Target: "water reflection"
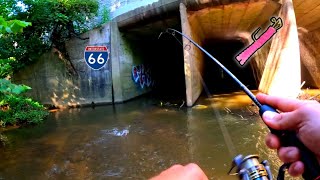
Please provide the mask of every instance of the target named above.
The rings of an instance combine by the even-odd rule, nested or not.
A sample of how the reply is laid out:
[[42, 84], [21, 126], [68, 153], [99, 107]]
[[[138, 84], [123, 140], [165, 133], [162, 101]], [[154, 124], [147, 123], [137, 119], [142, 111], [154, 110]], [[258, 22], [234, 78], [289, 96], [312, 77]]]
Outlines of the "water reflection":
[[[115, 179], [146, 179], [154, 175], [176, 163], [185, 164], [191, 162], [196, 162], [203, 168], [210, 179], [238, 179], [226, 175], [231, 165], [232, 156], [229, 152], [216, 117], [205, 98], [197, 103], [207, 105], [208, 108], [191, 109], [165, 108], [154, 105], [158, 103], [142, 98], [128, 103], [115, 106], [96, 107], [95, 109], [74, 109], [53, 113], [45, 123], [39, 126], [14, 130], [3, 133], [8, 142], [0, 150], [1, 161], [0, 166], [0, 179]], [[253, 116], [246, 108], [230, 108], [233, 114], [227, 112], [223, 109], [217, 109], [234, 145], [237, 153], [248, 154], [256, 153], [269, 160], [274, 170], [280, 165], [275, 152], [266, 148], [264, 144], [264, 137], [267, 131], [264, 125], [257, 116]], [[237, 114], [241, 114], [246, 120], [241, 119]]]

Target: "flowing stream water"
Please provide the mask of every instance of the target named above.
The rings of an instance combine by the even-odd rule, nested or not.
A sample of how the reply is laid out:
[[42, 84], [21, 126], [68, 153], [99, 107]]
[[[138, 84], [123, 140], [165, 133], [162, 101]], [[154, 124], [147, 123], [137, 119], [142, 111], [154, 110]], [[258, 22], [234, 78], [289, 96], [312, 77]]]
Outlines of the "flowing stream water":
[[140, 98], [123, 104], [97, 107], [95, 109], [87, 108], [63, 110], [50, 114], [47, 120], [42, 124], [37, 126], [12, 130], [1, 133], [3, 141], [0, 151], [0, 179], [148, 179], [174, 164], [186, 164], [190, 162], [195, 162], [202, 168], [210, 179], [237, 179], [236, 177], [228, 176], [227, 173], [231, 166], [233, 155], [229, 154], [224, 138], [216, 117], [210, 104], [218, 111], [235, 147], [237, 153], [246, 155], [251, 154], [259, 154], [261, 159], [266, 159], [270, 162], [275, 175], [280, 163], [274, 151], [268, 149], [264, 143], [264, 137], [268, 131], [258, 115], [253, 115], [246, 107], [248, 100], [240, 101], [246, 98], [243, 94], [236, 93], [217, 96], [211, 99], [203, 97], [196, 104], [202, 104], [192, 108], [164, 107], [158, 106], [159, 102], [145, 98]]

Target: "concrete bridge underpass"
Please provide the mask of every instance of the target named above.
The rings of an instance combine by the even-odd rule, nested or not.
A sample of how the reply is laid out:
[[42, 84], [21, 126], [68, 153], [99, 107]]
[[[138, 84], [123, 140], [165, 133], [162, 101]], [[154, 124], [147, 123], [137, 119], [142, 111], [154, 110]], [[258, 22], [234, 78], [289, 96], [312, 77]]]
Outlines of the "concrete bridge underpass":
[[[45, 104], [52, 104], [59, 107], [68, 106], [89, 105], [93, 102], [97, 104], [120, 103], [151, 91], [162, 99], [185, 99], [188, 106], [192, 106], [203, 91], [204, 84], [211, 93], [216, 93], [240, 90], [230, 78], [200, 51], [187, 40], [177, 35], [173, 36], [165, 34], [158, 39], [160, 33], [168, 28], [173, 28], [183, 32], [207, 50], [238, 77], [250, 89], [256, 89], [269, 94], [296, 97], [300, 90], [301, 83], [305, 82], [304, 87], [311, 88], [320, 88], [320, 82], [320, 9], [320, 1], [316, 0], [205, 0], [125, 0], [112, 5], [114, 9], [112, 21], [81, 35], [82, 39], [73, 38], [67, 42], [68, 53], [75, 69], [73, 74], [71, 68], [55, 49], [48, 53], [43, 55], [38, 62], [15, 75], [15, 82], [29, 85], [35, 90], [30, 92], [33, 98]], [[262, 28], [257, 37], [271, 24], [270, 20], [273, 16], [282, 18], [283, 26], [268, 43], [255, 53], [243, 67], [235, 60], [235, 56], [253, 42], [251, 35], [258, 27]], [[87, 45], [94, 46], [107, 46], [111, 53], [110, 59], [101, 70], [92, 70], [85, 62], [83, 54], [84, 50]], [[120, 11], [115, 8], [119, 6]]]
[[[216, 65], [194, 46], [190, 45], [189, 41], [176, 35], [176, 39], [169, 35], [163, 35], [161, 39], [158, 39], [159, 34], [167, 28], [174, 28], [183, 32], [205, 48], [228, 68], [246, 85], [251, 89], [258, 89], [266, 93], [278, 95], [295, 97], [299, 93], [301, 82], [301, 68], [298, 29], [296, 19], [295, 7], [301, 7], [300, 1], [285, 0], [281, 1], [266, 0], [220, 1], [207, 1], [203, 3], [192, 0], [181, 1], [175, 0], [163, 1], [139, 8], [119, 16], [114, 19], [111, 32], [112, 60], [119, 67], [124, 60], [126, 64], [146, 63], [152, 66], [154, 78], [158, 83], [155, 89], [167, 96], [185, 95], [188, 106], [192, 106], [203, 90], [202, 78], [212, 92], [221, 92], [240, 89]], [[270, 18], [274, 16], [283, 18], [284, 25], [271, 41], [264, 46], [251, 58], [249, 63], [242, 68], [234, 58], [237, 54], [252, 42], [251, 35], [258, 27], [267, 28], [270, 24]], [[127, 90], [119, 87], [127, 80], [119, 78], [113, 78], [116, 99], [120, 101], [126, 98]], [[132, 54], [124, 52], [123, 46], [130, 46]], [[313, 8], [309, 5], [317, 6], [318, 2], [314, 1], [302, 8]], [[308, 80], [310, 86], [318, 86], [320, 85]], [[318, 29], [318, 25], [310, 25], [307, 27]], [[312, 75], [305, 78], [313, 79]], [[126, 55], [133, 58], [122, 57]], [[182, 42], [181, 46], [178, 41]]]

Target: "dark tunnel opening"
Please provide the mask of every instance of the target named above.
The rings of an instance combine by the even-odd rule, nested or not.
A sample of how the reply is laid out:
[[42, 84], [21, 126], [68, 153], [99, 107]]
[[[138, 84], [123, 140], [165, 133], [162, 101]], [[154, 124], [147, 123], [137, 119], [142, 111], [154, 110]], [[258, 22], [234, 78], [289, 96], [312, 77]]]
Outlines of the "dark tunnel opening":
[[[185, 81], [183, 49], [181, 36], [176, 36], [174, 37], [168, 34], [164, 34], [159, 38], [159, 34], [166, 29], [164, 26], [153, 29], [149, 29], [145, 27], [139, 28], [134, 31], [126, 32], [125, 35], [127, 39], [133, 47], [135, 56], [138, 57], [140, 63], [142, 63], [149, 67], [152, 73], [151, 74], [154, 84], [150, 93], [152, 97], [162, 101], [180, 101], [186, 99], [186, 88]], [[250, 89], [253, 90], [257, 89], [257, 83], [255, 79], [251, 65], [248, 63], [244, 66], [240, 66], [235, 57], [245, 46], [241, 41], [237, 40], [213, 39], [207, 39], [204, 43], [203, 47], [218, 60], [228, 69], [245, 85]], [[215, 62], [205, 55], [204, 54], [203, 72], [202, 74], [205, 86], [207, 86], [209, 93], [214, 94], [228, 93], [241, 90], [239, 85], [234, 82]], [[176, 26], [169, 26], [181, 31], [178, 25]]]
[[[153, 77], [156, 82], [152, 93], [154, 97], [159, 98], [165, 100], [178, 100], [185, 99], [186, 94], [185, 83], [184, 69], [183, 50], [182, 45], [178, 41], [168, 34], [163, 34], [161, 38], [153, 43], [154, 46], [153, 51], [149, 51], [151, 57], [153, 57], [152, 61], [150, 61], [153, 71]], [[181, 43], [181, 39], [177, 39], [180, 41]]]
[[[235, 40], [211, 39], [213, 40], [207, 40], [204, 45], [204, 48], [219, 61], [229, 70], [247, 87], [252, 90], [257, 88], [257, 84], [254, 78], [253, 71], [249, 63], [244, 66], [240, 66], [238, 62], [234, 59], [240, 51], [244, 49], [244, 45], [240, 40]], [[207, 56], [206, 56], [204, 60], [204, 69], [203, 78], [206, 86], [207, 86], [210, 93], [213, 94], [229, 93], [241, 90], [239, 85], [235, 83], [235, 81], [227, 74], [212, 60]]]
[[[129, 42], [133, 45], [135, 56], [139, 58], [143, 64], [149, 67], [151, 71], [152, 81], [154, 82], [149, 95], [156, 99], [169, 102], [185, 100], [186, 94], [185, 84], [184, 69], [183, 50], [182, 46], [178, 41], [182, 42], [181, 37], [176, 36], [179, 39], [176, 39], [170, 35], [165, 33], [159, 38], [160, 33], [166, 29], [166, 27], [158, 27], [155, 29], [147, 29], [144, 27], [139, 28], [141, 29], [137, 29], [133, 32], [126, 32], [126, 37]], [[181, 30], [178, 25], [176, 26], [170, 26], [170, 28], [176, 28], [177, 30]]]

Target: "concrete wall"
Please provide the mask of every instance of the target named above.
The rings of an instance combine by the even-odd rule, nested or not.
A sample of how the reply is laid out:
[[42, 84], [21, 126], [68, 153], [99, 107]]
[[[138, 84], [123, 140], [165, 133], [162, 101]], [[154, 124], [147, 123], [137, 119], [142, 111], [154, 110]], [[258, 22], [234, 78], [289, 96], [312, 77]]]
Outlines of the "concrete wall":
[[250, 1], [230, 2], [225, 4], [221, 3], [214, 6], [209, 6], [199, 10], [195, 11], [189, 10], [189, 18], [193, 18], [196, 19], [198, 25], [203, 31], [203, 36], [208, 39], [211, 38], [226, 38], [233, 39], [243, 35], [244, 34], [251, 36], [251, 33], [259, 27], [269, 21], [270, 17], [274, 16], [274, 13], [279, 11], [280, 4], [273, 1], [265, 0], [258, 0], [256, 1]]
[[260, 84], [263, 73], [265, 69], [265, 67], [267, 60], [270, 49], [271, 43], [271, 41], [270, 41], [267, 43], [254, 54], [253, 57], [254, 60], [250, 61], [250, 65], [252, 68], [254, 74], [253, 74], [257, 84]]
[[296, 97], [300, 91], [301, 79], [301, 69], [300, 62], [299, 45], [296, 22], [292, 0], [283, 0], [281, 9], [279, 13], [279, 17], [281, 17], [283, 21], [283, 27], [279, 31], [273, 38], [265, 69], [262, 78], [259, 88], [260, 91], [270, 94], [275, 95], [287, 97]]
[[148, 5], [158, 1], [160, 0], [110, 0], [112, 1], [111, 12], [111, 17], [112, 19], [120, 15], [135, 9], [140, 7]]
[[300, 48], [300, 52], [302, 76], [302, 81], [305, 81], [305, 88], [309, 87], [320, 88], [320, 66], [319, 62], [320, 54], [320, 1], [316, 0], [306, 0], [308, 1], [300, 0], [294, 0], [293, 3], [297, 21], [299, 36]]
[[320, 28], [320, 1], [318, 0], [293, 0], [293, 2], [296, 18], [298, 27], [302, 27], [310, 32], [316, 30]]
[[[281, 5], [280, 17], [285, 21], [284, 26], [271, 43], [267, 44], [256, 53], [250, 63], [253, 68], [257, 82], [261, 81], [259, 89], [264, 92], [271, 94], [295, 96], [300, 86], [300, 71], [297, 28], [294, 16], [294, 11], [291, 0], [283, 0], [282, 5], [272, 0], [240, 0], [236, 2], [224, 1], [207, 1], [185, 0], [179, 6], [180, 0], [155, 0], [151, 1], [141, 0], [129, 0], [125, 1], [115, 0], [100, 0], [103, 5], [111, 5], [115, 12], [123, 7], [123, 11], [114, 14], [114, 21], [82, 35], [87, 40], [73, 39], [67, 42], [68, 52], [75, 69], [75, 73], [71, 65], [56, 51], [43, 55], [37, 63], [18, 73], [15, 77], [16, 83], [24, 83], [33, 87], [32, 96], [44, 103], [53, 104], [57, 106], [70, 106], [79, 104], [102, 103], [112, 103], [113, 97], [115, 102], [122, 102], [146, 93], [151, 89], [141, 87], [133, 82], [131, 71], [133, 66], [144, 64], [143, 49], [137, 49], [131, 37], [136, 35], [132, 33], [130, 38], [126, 32], [136, 28], [147, 29], [154, 26], [153, 22], [158, 22], [164, 26], [170, 26], [169, 19], [176, 15], [177, 11], [180, 9], [182, 31], [201, 45], [207, 39], [240, 39], [247, 44], [251, 44], [251, 33], [258, 27], [264, 27], [270, 24], [269, 18], [277, 14]], [[308, 1], [294, 0], [294, 7], [297, 12], [297, 19], [300, 35], [300, 44], [303, 78], [307, 81], [307, 85], [319, 87], [319, 64], [317, 60], [320, 56], [318, 52], [320, 39], [320, 22], [315, 20], [320, 19], [319, 10], [320, 2], [313, 0]], [[202, 91], [201, 76], [203, 69], [203, 54], [186, 40], [182, 39], [185, 46], [184, 53], [184, 63], [187, 101], [187, 105], [192, 106]], [[111, 58], [105, 67], [97, 71], [91, 70], [85, 63], [83, 57], [84, 48], [88, 45], [107, 45], [111, 52]], [[162, 29], [161, 25], [155, 29]], [[145, 30], [139, 33], [144, 34]]]
[[160, 0], [98, 0], [99, 2], [99, 4], [98, 17], [96, 17], [96, 21], [97, 19], [99, 22], [101, 14], [103, 14], [103, 10], [106, 8], [109, 9], [110, 13], [110, 18], [113, 19], [118, 16], [139, 7], [148, 5], [158, 1]]
[[[260, 0], [258, 1], [242, 1], [234, 3], [222, 3], [207, 5], [203, 7], [199, 4], [189, 1], [187, 2], [191, 10], [187, 10], [183, 4], [180, 5], [181, 20], [183, 33], [189, 36], [194, 40], [201, 45], [205, 41], [209, 39], [241, 39], [244, 43], [249, 45], [251, 41], [251, 34], [257, 27], [263, 27], [270, 22], [269, 19], [278, 12], [280, 6], [281, 5], [273, 1]], [[199, 96], [202, 90], [201, 77], [198, 75], [202, 73], [203, 59], [203, 53], [193, 46], [184, 49], [185, 71], [186, 83], [187, 105], [192, 106]], [[254, 71], [257, 82], [259, 82], [265, 66], [266, 58], [270, 48], [270, 44], [268, 44], [264, 47], [260, 49], [256, 55], [252, 59], [250, 64], [254, 67]], [[184, 39], [184, 46], [190, 43], [188, 40]]]
[[315, 30], [311, 32], [306, 31], [302, 29], [299, 30], [300, 51], [302, 67], [302, 81], [306, 81], [305, 86], [306, 87], [320, 88], [320, 60], [319, 62], [320, 56], [320, 29]]
[[30, 86], [34, 89], [30, 93], [31, 96], [45, 104], [52, 104], [58, 107], [74, 106], [95, 103], [112, 103], [112, 88], [111, 65], [110, 59], [104, 67], [99, 70], [93, 70], [86, 65], [84, 58], [84, 50], [87, 45], [104, 45], [110, 48], [110, 28], [109, 24], [106, 24], [100, 28], [96, 29], [82, 35], [82, 38], [89, 38], [85, 40], [82, 40], [75, 38], [67, 42], [67, 48], [71, 61], [75, 68], [75, 73], [69, 63], [65, 60], [63, 58], [59, 52], [53, 49], [52, 51], [45, 54], [34, 64], [22, 70], [14, 76], [14, 81], [17, 83], [22, 83]]
[[[196, 47], [187, 40], [188, 39], [183, 38], [184, 54], [184, 60], [185, 78], [186, 88], [187, 106], [192, 106], [201, 94], [202, 90], [201, 76], [203, 69], [203, 61], [204, 63], [203, 53]], [[180, 6], [181, 20], [182, 32], [186, 35], [190, 37], [197, 43], [200, 45], [202, 45], [200, 35], [204, 33], [198, 28], [200, 27], [195, 25], [195, 21], [189, 21], [188, 16], [185, 5], [181, 3]]]
[[141, 56], [141, 51], [136, 49], [137, 48], [130, 40], [126, 38], [124, 34], [120, 32], [118, 26], [116, 22], [112, 22], [112, 47], [111, 51], [112, 61], [112, 67], [113, 71], [112, 74], [113, 80], [114, 96], [115, 102], [122, 102], [138, 96], [146, 93], [150, 91], [150, 88], [146, 87], [142, 88], [133, 81], [132, 74], [132, 67], [135, 66], [140, 65], [144, 63], [143, 59]]

